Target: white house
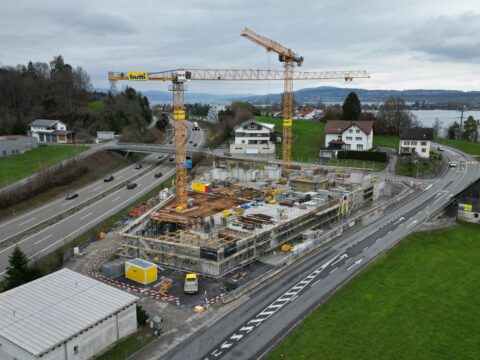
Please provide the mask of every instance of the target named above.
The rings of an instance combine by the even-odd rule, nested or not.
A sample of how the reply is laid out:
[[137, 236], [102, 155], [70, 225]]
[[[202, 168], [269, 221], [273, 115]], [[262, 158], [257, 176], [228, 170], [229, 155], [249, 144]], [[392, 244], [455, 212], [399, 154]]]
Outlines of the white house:
[[137, 331], [136, 303], [139, 299], [135, 296], [68, 269], [63, 269], [0, 294], [0, 360], [72, 360], [87, 360], [104, 351], [115, 342]]
[[270, 141], [271, 134], [274, 130], [274, 124], [263, 123], [252, 120], [248, 120], [238, 125], [233, 129], [234, 139], [230, 146], [230, 152], [233, 154], [271, 154], [275, 153], [275, 144]]
[[317, 116], [319, 116], [322, 112], [323, 111], [310, 107], [304, 107], [306, 108], [302, 108], [297, 111], [294, 116], [294, 119], [304, 119], [309, 120], [313, 119]]
[[408, 128], [402, 130], [400, 133], [399, 156], [418, 156], [422, 158], [429, 158], [430, 154], [430, 148], [431, 142], [434, 137], [434, 128]]
[[325, 146], [331, 149], [340, 150], [370, 150], [373, 145], [373, 121], [360, 121], [338, 120], [330, 120], [326, 122], [325, 133]]
[[37, 139], [39, 143], [73, 143], [76, 139], [75, 132], [69, 131], [67, 129], [67, 125], [59, 120], [38, 119], [29, 124], [30, 130], [27, 132], [29, 136], [31, 136]]

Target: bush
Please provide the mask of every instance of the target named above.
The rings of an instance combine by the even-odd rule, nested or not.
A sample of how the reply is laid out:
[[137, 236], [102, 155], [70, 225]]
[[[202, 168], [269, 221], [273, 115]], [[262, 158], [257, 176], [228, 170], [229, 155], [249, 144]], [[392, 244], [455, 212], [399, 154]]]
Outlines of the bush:
[[338, 151], [337, 158], [340, 159], [352, 159], [369, 161], [386, 162], [388, 161], [387, 153], [385, 152], [360, 151], [344, 150], [340, 150], [342, 151]]
[[139, 326], [145, 326], [147, 321], [149, 317], [147, 313], [143, 308], [143, 307], [137, 304], [136, 308], [137, 318], [137, 322]]

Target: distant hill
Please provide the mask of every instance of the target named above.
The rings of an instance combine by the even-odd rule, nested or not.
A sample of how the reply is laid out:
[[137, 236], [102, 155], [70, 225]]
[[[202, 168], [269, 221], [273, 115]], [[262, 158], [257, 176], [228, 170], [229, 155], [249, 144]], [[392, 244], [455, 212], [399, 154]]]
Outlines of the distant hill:
[[[335, 87], [323, 86], [321, 87], [300, 89], [294, 92], [295, 100], [300, 103], [316, 103], [320, 101], [324, 103], [342, 103], [350, 91], [353, 91], [357, 93], [362, 103], [382, 103], [387, 99], [392, 96], [400, 97], [408, 103], [412, 103], [416, 102], [423, 103], [461, 103], [480, 106], [480, 91], [471, 91], [467, 92], [454, 90], [424, 90], [420, 89], [397, 91], [399, 90], [370, 90], [354, 88], [341, 88]], [[249, 101], [253, 103], [264, 103], [279, 102], [281, 98], [281, 94], [270, 94], [266, 95], [260, 95], [243, 97], [243, 100]]]
[[[449, 103], [458, 104], [463, 104], [480, 107], [480, 91], [467, 91], [469, 92], [454, 90], [426, 90], [422, 89], [404, 90], [400, 91], [396, 90], [371, 90], [355, 88], [344, 88], [325, 86], [320, 87], [299, 89], [294, 92], [295, 100], [299, 103], [317, 103], [320, 101], [324, 103], [342, 103], [350, 91], [356, 92], [363, 104], [375, 104], [382, 103], [387, 99], [392, 96], [400, 97], [408, 103], [414, 103], [445, 104]], [[282, 94], [278, 93], [262, 95], [246, 94], [225, 94], [221, 95], [204, 93], [185, 92], [185, 102], [190, 103], [227, 104], [235, 100], [242, 100], [257, 104], [280, 102]], [[154, 91], [144, 91], [143, 93], [151, 103], [164, 103], [173, 101], [171, 92], [165, 91]], [[109, 90], [98, 88], [95, 91], [104, 92]]]

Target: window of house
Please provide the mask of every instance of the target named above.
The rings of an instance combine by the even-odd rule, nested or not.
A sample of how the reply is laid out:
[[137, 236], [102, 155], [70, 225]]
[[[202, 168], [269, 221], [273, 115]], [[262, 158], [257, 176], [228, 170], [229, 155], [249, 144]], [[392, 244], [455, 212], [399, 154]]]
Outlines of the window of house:
[[403, 141], [404, 145], [410, 145], [410, 141]]
[[74, 354], [78, 354], [79, 352], [79, 346], [77, 345], [75, 346], [74, 347]]
[[345, 138], [348, 140], [352, 140], [352, 137], [348, 136]]
[[415, 141], [411, 141], [411, 145], [414, 146], [418, 145], [417, 144], [417, 142]]
[[426, 141], [422, 141], [421, 144], [422, 146], [426, 146], [427, 144], [427, 142]]
[[5, 150], [3, 150], [3, 156], [6, 156], [7, 155], [7, 151]]
[[39, 139], [42, 143], [43, 142], [45, 141], [44, 134], [39, 134]]
[[242, 144], [245, 144], [245, 140], [242, 140]]
[[422, 153], [424, 153], [426, 152], [426, 148], [422, 148], [421, 152], [422, 150]]
[[357, 146], [357, 150], [363, 150], [363, 145], [362, 144], [358, 144]]
[[350, 128], [349, 133], [353, 133], [353, 130], [351, 129]]
[[350, 144], [346, 144], [344, 145], [346, 150], [350, 150], [351, 149], [351, 145]]
[[357, 142], [358, 141], [361, 141], [362, 139], [362, 137], [356, 137]]

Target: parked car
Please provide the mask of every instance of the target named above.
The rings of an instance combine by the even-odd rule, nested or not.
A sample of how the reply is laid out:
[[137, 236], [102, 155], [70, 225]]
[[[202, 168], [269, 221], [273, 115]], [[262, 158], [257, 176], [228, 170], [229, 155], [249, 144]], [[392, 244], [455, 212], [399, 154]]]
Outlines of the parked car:
[[445, 149], [441, 146], [438, 146], [437, 149], [438, 151], [443, 152], [444, 150]]
[[142, 168], [142, 164], [137, 164], [135, 167], [135, 169], [141, 169]]
[[457, 166], [457, 162], [451, 161], [453, 162], [449, 162], [449, 167], [452, 168], [456, 168]]
[[132, 182], [127, 184], [127, 189], [133, 189], [137, 187], [137, 184]]
[[104, 182], [109, 182], [114, 180], [114, 176], [112, 175], [108, 175], [104, 178]]
[[162, 172], [158, 172], [154, 174], [154, 177], [157, 178], [161, 178], [163, 176]]
[[184, 287], [184, 293], [191, 294], [198, 293], [198, 281], [197, 274], [191, 273], [187, 274], [186, 274], [185, 278]]
[[74, 192], [69, 192], [66, 197], [65, 199], [67, 200], [71, 200], [78, 197], [78, 193]]

